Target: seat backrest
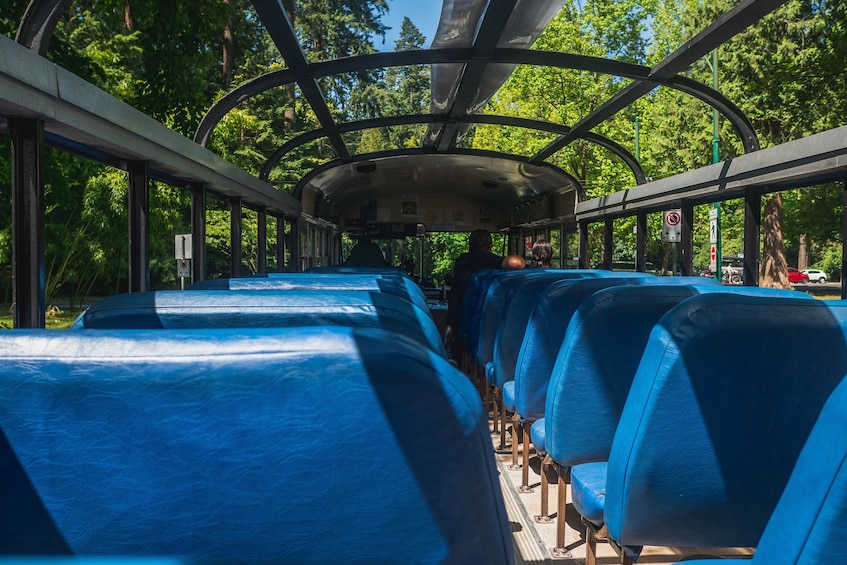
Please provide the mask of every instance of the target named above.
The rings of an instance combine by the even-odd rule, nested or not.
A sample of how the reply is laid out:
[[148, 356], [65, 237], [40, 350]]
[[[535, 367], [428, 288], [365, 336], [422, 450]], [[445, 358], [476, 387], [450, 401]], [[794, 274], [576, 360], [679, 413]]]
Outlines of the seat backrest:
[[491, 281], [487, 291], [479, 308], [480, 312], [478, 338], [475, 361], [481, 366], [493, 361], [495, 340], [500, 321], [506, 309], [514, 291], [530, 281], [553, 281], [572, 278], [594, 278], [602, 276], [608, 276], [609, 271], [589, 270], [529, 269], [514, 271], [508, 271]]
[[572, 317], [554, 366], [548, 387], [544, 412], [545, 424], [545, 448], [552, 458], [562, 466], [571, 466], [583, 463], [607, 461], [613, 438], [631, 385], [652, 329], [662, 316], [682, 301], [697, 294], [720, 292], [743, 293], [753, 295], [798, 298], [796, 291], [708, 285], [667, 285], [659, 283], [641, 286], [618, 286], [599, 290], [585, 300]]
[[275, 273], [241, 278], [211, 279], [192, 284], [186, 290], [357, 290], [378, 291], [405, 298], [429, 314], [429, 310], [423, 290], [408, 277], [402, 275], [376, 274], [346, 274], [322, 273], [318, 274], [306, 273]]
[[483, 269], [472, 274], [466, 287], [459, 314], [459, 327], [458, 338], [464, 346], [466, 351], [472, 358], [476, 356], [476, 349], [478, 344], [479, 322], [482, 315], [483, 302], [488, 289], [494, 280], [511, 272], [507, 270], [495, 269]]
[[825, 563], [839, 563], [847, 553], [847, 432], [847, 380], [843, 380], [828, 399], [800, 454], [797, 463], [766, 527], [753, 558], [753, 564], [760, 565], [783, 562], [799, 565], [815, 565]]
[[353, 266], [345, 265], [333, 265], [329, 266], [320, 266], [307, 268], [302, 272], [315, 274], [320, 273], [351, 274], [391, 274], [403, 276], [408, 276], [402, 268], [398, 267]]
[[491, 384], [500, 387], [507, 382], [514, 380], [515, 370], [530, 316], [539, 297], [543, 290], [557, 281], [572, 280], [581, 278], [634, 277], [653, 277], [643, 273], [614, 273], [610, 271], [592, 270], [581, 277], [577, 276], [573, 279], [562, 279], [556, 278], [552, 281], [544, 276], [535, 277], [528, 279], [521, 285], [515, 288], [504, 307], [495, 336], [493, 351], [493, 368], [492, 375], [486, 375], [492, 377]]
[[543, 417], [548, 387], [555, 363], [561, 349], [566, 331], [574, 313], [590, 296], [601, 289], [624, 285], [685, 285], [698, 283], [704, 277], [619, 276], [623, 273], [616, 273], [612, 276], [583, 280], [578, 279], [558, 281], [546, 287], [539, 295], [528, 321], [515, 368], [514, 379], [515, 410], [526, 420], [536, 420]]
[[346, 325], [358, 327], [377, 327], [409, 337], [442, 356], [446, 356], [443, 342], [434, 321], [428, 314], [404, 299], [379, 292], [318, 290], [272, 290], [257, 292], [250, 290], [199, 290], [195, 291], [161, 291], [113, 295], [94, 303], [79, 316], [72, 326], [73, 329], [195, 329], [229, 327], [283, 327], [317, 325]]
[[401, 337], [378, 329], [329, 327], [151, 331], [86, 331], [26, 330], [0, 333], [0, 363], [3, 367], [0, 400], [1, 553], [202, 558], [222, 562], [359, 563], [513, 563], [513, 549], [485, 415], [472, 383], [442, 358]]
[[604, 515], [611, 537], [626, 545], [710, 546], [715, 547], [756, 545], [796, 462], [799, 453], [826, 399], [847, 372], [847, 348], [844, 335], [845, 315], [816, 300], [754, 296], [738, 293], [704, 293], [684, 300], [661, 319], [651, 333], [622, 413], [609, 456]]

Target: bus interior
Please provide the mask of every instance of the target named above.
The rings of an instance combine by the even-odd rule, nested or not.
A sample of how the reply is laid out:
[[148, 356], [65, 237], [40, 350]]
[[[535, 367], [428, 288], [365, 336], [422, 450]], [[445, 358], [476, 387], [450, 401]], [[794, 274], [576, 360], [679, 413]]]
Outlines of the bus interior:
[[[13, 330], [0, 332], [0, 480], [0, 562], [39, 556], [55, 561], [202, 563], [715, 563], [725, 557], [767, 564], [841, 562], [847, 541], [847, 433], [847, 311], [842, 300], [818, 300], [795, 290], [760, 288], [764, 195], [847, 180], [847, 125], [830, 129], [764, 149], [747, 115], [721, 91], [685, 76], [688, 67], [786, 4], [786, 0], [742, 0], [652, 66], [531, 47], [563, 5], [563, 0], [445, 0], [430, 48], [310, 61], [283, 0], [253, 0], [251, 8], [285, 63], [212, 99], [190, 140], [46, 58], [57, 22], [74, 4], [67, 0], [29, 0], [15, 39], [0, 36], [0, 134], [11, 139]], [[127, 290], [93, 303], [68, 330], [46, 330], [44, 161], [47, 147], [127, 172]], [[628, 141], [597, 133], [609, 120], [658, 88], [674, 89], [706, 104], [733, 128], [743, 154], [658, 180], [646, 176]], [[517, 66], [576, 70], [618, 77], [622, 87], [573, 124], [487, 113], [484, 107]], [[426, 258], [431, 234], [479, 231], [492, 233], [494, 254], [527, 256], [534, 240], [553, 242], [552, 268], [475, 272], [465, 293], [457, 348], [444, 344], [449, 277], [434, 277]], [[255, 174], [213, 153], [215, 129], [245, 101], [289, 87], [314, 118], [313, 128], [292, 133]], [[340, 122], [321, 88], [324, 77], [410, 65], [430, 69], [430, 112]], [[186, 290], [150, 286], [149, 225], [151, 180], [177, 187], [191, 195]], [[692, 258], [695, 207], [729, 199], [743, 200], [742, 250], [733, 263], [733, 285], [699, 275]], [[576, 142], [600, 146], [632, 176], [627, 189], [590, 199], [582, 180], [555, 163], [556, 153]], [[207, 217], [212, 199], [229, 208], [232, 264], [223, 277], [208, 276]], [[527, 128], [546, 141], [525, 155], [474, 148], [464, 140], [475, 127]], [[647, 260], [647, 215], [678, 209], [679, 236], [669, 270]], [[402, 125], [421, 128], [421, 144], [356, 153], [350, 135]], [[283, 187], [274, 172], [310, 143], [322, 143], [332, 155]], [[241, 261], [243, 213], [257, 216], [257, 272], [245, 272]], [[615, 221], [635, 217], [633, 261], [613, 259]], [[376, 242], [386, 267], [344, 266], [359, 241]], [[589, 232], [599, 234], [599, 257], [589, 251]], [[847, 235], [847, 206], [840, 238]]]

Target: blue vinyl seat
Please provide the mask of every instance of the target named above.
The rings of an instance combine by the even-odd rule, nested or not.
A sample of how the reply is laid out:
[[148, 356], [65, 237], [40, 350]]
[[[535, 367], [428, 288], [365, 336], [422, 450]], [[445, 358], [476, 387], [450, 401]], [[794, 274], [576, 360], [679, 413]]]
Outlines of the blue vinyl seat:
[[609, 275], [610, 271], [592, 270], [525, 269], [516, 271], [507, 271], [491, 281], [482, 303], [480, 317], [475, 360], [478, 367], [484, 367], [487, 393], [489, 387], [494, 389], [494, 417], [495, 433], [499, 425], [500, 439], [500, 449], [506, 449], [505, 441], [506, 413], [503, 409], [502, 397], [499, 384], [495, 381], [494, 355], [498, 329], [509, 307], [513, 294], [523, 290], [523, 296], [532, 298], [531, 289], [539, 289], [557, 280], [577, 278], [595, 278]]
[[330, 265], [326, 266], [320, 266], [307, 268], [302, 272], [316, 274], [321, 273], [332, 274], [352, 274], [356, 275], [363, 274], [379, 274], [408, 276], [401, 267], [381, 267], [359, 266], [335, 265]]
[[[768, 565], [776, 563], [789, 563], [793, 565], [814, 565], [843, 562], [847, 553], [847, 436], [844, 432], [847, 427], [847, 378], [838, 385], [827, 401], [804, 446], [786, 486], [766, 526], [752, 558], [742, 562], [757, 565]], [[686, 560], [688, 565], [726, 565], [727, 560]]]
[[700, 280], [710, 284], [704, 277], [679, 277], [631, 276], [638, 273], [616, 273], [612, 276], [583, 280], [575, 279], [558, 281], [546, 287], [540, 295], [532, 310], [523, 339], [515, 369], [514, 380], [503, 385], [504, 406], [518, 417], [523, 431], [523, 473], [521, 490], [525, 492], [530, 490], [528, 482], [530, 427], [536, 420], [543, 418], [549, 381], [569, 324], [573, 315], [586, 299], [596, 292], [605, 288], [624, 285], [650, 285], [654, 284], [673, 285], [683, 285], [696, 283]]
[[[530, 316], [543, 290], [559, 280], [570, 280], [583, 278], [628, 277], [653, 277], [643, 273], [616, 273], [600, 270], [573, 270], [574, 276], [554, 277], [552, 281], [544, 275], [529, 277], [514, 289], [505, 305], [496, 331], [493, 348], [493, 360], [491, 365], [486, 368], [486, 377], [489, 383], [502, 389], [506, 383], [514, 380], [515, 370]], [[547, 271], [537, 271], [542, 274]]]
[[[682, 301], [697, 294], [726, 292], [792, 298], [811, 297], [792, 291], [740, 287], [736, 289], [706, 282], [695, 285], [669, 285], [660, 283], [641, 286], [616, 286], [598, 291], [585, 300], [572, 317], [553, 368], [547, 391], [544, 415], [532, 425], [530, 433], [533, 446], [541, 453], [546, 453], [544, 468], [552, 463], [558, 467], [559, 494], [556, 516], [558, 523], [556, 549], [564, 552], [564, 524], [566, 520], [565, 490], [571, 466], [585, 463], [607, 461], [613, 438], [631, 385], [652, 329], [662, 316]], [[546, 473], [542, 471], [542, 517], [548, 516], [546, 494]]]
[[161, 291], [113, 295], [94, 303], [75, 320], [72, 329], [185, 329], [255, 327], [283, 327], [317, 325], [346, 325], [364, 327], [377, 327], [412, 339], [440, 355], [447, 357], [443, 342], [433, 320], [428, 314], [404, 299], [379, 292], [318, 290], [271, 290], [260, 292], [248, 290], [198, 290], [194, 291]]
[[458, 338], [462, 344], [465, 352], [469, 355], [471, 360], [475, 358], [478, 348], [480, 320], [483, 315], [487, 291], [495, 280], [515, 271], [496, 269], [483, 269], [472, 274], [467, 285], [459, 314], [460, 320]]
[[[208, 330], [24, 330], [0, 333], [0, 427], [1, 555], [116, 556], [191, 558], [215, 562], [356, 563], [513, 563], [514, 553], [484, 412], [473, 387], [449, 362], [407, 339], [378, 329], [325, 326], [321, 327]], [[439, 414], [439, 418], [421, 418], [419, 414]]]
[[478, 339], [476, 349], [476, 362], [488, 371], [493, 371], [493, 362], [496, 337], [500, 322], [508, 308], [512, 295], [519, 289], [529, 285], [536, 287], [554, 282], [558, 280], [578, 278], [593, 278], [610, 276], [611, 271], [594, 270], [536, 269], [525, 269], [514, 271], [507, 271], [500, 276], [491, 281], [481, 304], [478, 324]]
[[421, 308], [424, 312], [429, 312], [425, 296], [421, 288], [407, 276], [400, 274], [369, 274], [307, 273], [271, 273], [238, 278], [211, 279], [192, 284], [186, 290], [356, 290], [364, 290], [374, 292], [382, 292], [404, 298]]
[[604, 525], [610, 540], [621, 547], [624, 557], [636, 556], [643, 545], [703, 547], [749, 547], [757, 544], [794, 467], [796, 460], [826, 399], [847, 373], [847, 308], [836, 309], [811, 299], [717, 292], [699, 294], [685, 300], [662, 317], [650, 335], [621, 414], [607, 462], [573, 466], [571, 489], [575, 508], [596, 526]]

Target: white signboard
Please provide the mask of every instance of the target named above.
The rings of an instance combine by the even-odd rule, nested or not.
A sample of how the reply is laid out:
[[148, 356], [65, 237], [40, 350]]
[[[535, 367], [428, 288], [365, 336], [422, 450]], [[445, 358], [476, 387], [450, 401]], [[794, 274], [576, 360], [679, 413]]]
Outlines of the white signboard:
[[711, 244], [716, 244], [718, 239], [717, 233], [718, 229], [718, 213], [716, 208], [709, 209], [710, 228], [709, 232], [710, 236], [709, 240]]
[[175, 259], [192, 259], [192, 234], [180, 234], [175, 236]]
[[680, 209], [674, 209], [665, 211], [662, 234], [662, 241], [667, 242], [681, 242], [682, 213]]

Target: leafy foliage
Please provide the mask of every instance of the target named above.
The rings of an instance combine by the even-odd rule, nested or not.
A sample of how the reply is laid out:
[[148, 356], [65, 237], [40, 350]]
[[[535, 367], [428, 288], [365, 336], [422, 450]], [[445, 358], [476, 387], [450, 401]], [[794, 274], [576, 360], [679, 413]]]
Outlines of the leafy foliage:
[[[189, 3], [154, 0], [77, 0], [58, 24], [48, 58], [189, 137], [213, 101], [235, 86], [286, 65], [259, 22], [249, 0], [198, 0]], [[793, 0], [719, 49], [719, 89], [749, 116], [765, 147], [841, 125], [847, 112], [847, 4], [833, 0]], [[48, 294], [80, 298], [94, 292], [115, 292], [125, 288], [127, 267], [126, 174], [51, 150], [45, 170]], [[734, 0], [567, 0], [533, 48], [615, 59], [640, 64], [655, 64], [734, 4]], [[712, 159], [712, 111], [707, 105], [677, 91], [660, 87], [595, 129], [638, 156], [648, 177], [661, 178], [708, 164]], [[629, 83], [627, 79], [583, 71], [520, 66], [482, 111], [573, 126]], [[320, 125], [293, 84], [254, 96], [226, 116], [212, 133], [210, 149], [256, 175], [277, 148]], [[388, 0], [283, 0], [310, 62], [374, 52], [373, 40], [384, 36]], [[404, 66], [320, 79], [332, 115], [340, 122], [429, 111], [429, 66]], [[831, 185], [782, 194], [782, 240], [788, 264], [800, 260], [802, 238], [811, 264], [839, 266], [841, 186]], [[151, 183], [150, 247], [153, 288], [177, 286], [171, 248], [173, 235], [190, 230], [188, 194], [181, 188]], [[548, 160], [582, 181], [590, 198], [633, 186], [635, 176], [615, 155], [593, 143], [575, 140]], [[462, 143], [530, 157], [557, 136], [514, 128], [477, 126]], [[231, 271], [230, 204], [210, 197], [206, 223], [208, 276], [225, 276]], [[326, 139], [319, 138], [288, 153], [270, 172], [269, 181], [279, 189], [291, 191], [306, 171], [337, 157]], [[11, 292], [11, 179], [8, 138], [0, 138], [0, 291], [8, 302]], [[425, 126], [399, 126], [344, 134], [354, 153], [419, 146]], [[427, 234], [424, 246], [425, 267], [439, 282], [452, 268], [453, 259], [466, 248], [465, 234]], [[723, 247], [727, 256], [742, 251], [743, 201], [722, 203]], [[244, 212], [242, 272], [257, 270], [257, 213]], [[708, 264], [708, 206], [697, 206], [694, 219], [694, 266]], [[614, 221], [616, 261], [634, 257], [633, 218]], [[13, 38], [27, 1], [1, 0], [0, 33]], [[662, 215], [648, 215], [648, 260], [661, 266], [670, 250], [658, 240]], [[727, 120], [719, 120], [720, 159], [741, 155], [742, 144]], [[421, 49], [426, 39], [409, 18], [405, 18], [395, 50]], [[714, 71], [704, 58], [685, 71], [689, 77], [710, 85]], [[602, 225], [589, 233], [592, 262], [602, 260]], [[418, 253], [416, 240], [396, 250], [398, 260]], [[269, 226], [268, 237], [274, 243], [276, 234]]]

